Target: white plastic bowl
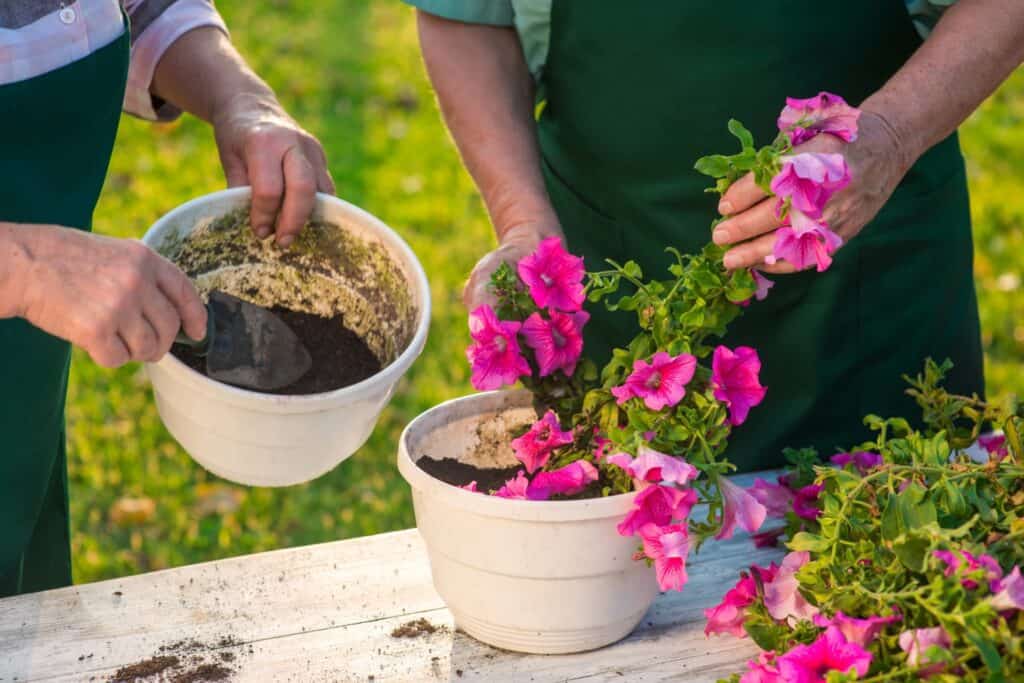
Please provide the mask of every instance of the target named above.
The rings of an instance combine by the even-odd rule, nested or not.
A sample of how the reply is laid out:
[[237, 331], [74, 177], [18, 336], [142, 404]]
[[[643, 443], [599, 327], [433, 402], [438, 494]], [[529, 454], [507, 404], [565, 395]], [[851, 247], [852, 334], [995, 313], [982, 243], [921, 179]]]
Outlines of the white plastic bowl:
[[482, 393], [443, 403], [417, 417], [401, 434], [397, 467], [412, 489], [417, 526], [426, 543], [434, 584], [460, 628], [479, 640], [503, 649], [540, 654], [560, 654], [597, 649], [627, 636], [641, 620], [659, 591], [654, 570], [632, 559], [638, 541], [618, 535], [616, 527], [630, 509], [635, 493], [575, 501], [534, 501], [510, 500], [469, 492], [435, 479], [415, 464], [420, 457], [453, 458], [479, 466], [505, 466], [516, 463], [509, 448], [497, 459], [481, 460], [477, 447], [482, 432], [488, 441], [501, 440], [503, 426], [514, 427], [536, 417], [526, 391]]
[[[331, 470], [365, 443], [396, 384], [424, 348], [430, 319], [430, 292], [425, 272], [410, 248], [397, 234], [374, 216], [336, 197], [319, 194], [314, 218], [337, 224], [365, 241], [379, 243], [405, 279], [417, 317], [413, 337], [380, 372], [354, 385], [321, 394], [293, 396], [271, 395], [240, 389], [208, 379], [169, 354], [156, 364], [146, 364], [160, 416], [171, 434], [198, 463], [218, 476], [243, 484], [257, 486], [286, 486], [308, 481]], [[178, 207], [156, 222], [142, 240], [157, 251], [169, 239], [188, 234], [199, 224], [250, 204], [250, 188], [236, 188], [203, 196]]]

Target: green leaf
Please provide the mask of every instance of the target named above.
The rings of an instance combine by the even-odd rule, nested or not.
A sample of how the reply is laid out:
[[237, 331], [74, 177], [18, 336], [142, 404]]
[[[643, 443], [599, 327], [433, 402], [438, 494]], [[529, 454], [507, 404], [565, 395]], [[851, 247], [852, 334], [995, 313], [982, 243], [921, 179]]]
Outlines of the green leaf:
[[754, 146], [754, 141], [751, 132], [747, 129], [736, 119], [730, 119], [728, 123], [728, 129], [730, 133], [739, 139], [744, 150], [750, 149], [752, 150]]
[[[988, 681], [999, 681], [1003, 680], [1002, 674], [1003, 664], [1001, 656], [993, 643], [980, 634], [974, 633], [968, 633], [967, 638], [978, 650], [989, 674]], [[998, 678], [994, 678], [995, 675], [999, 675]]]
[[700, 173], [715, 178], [721, 178], [727, 176], [731, 169], [731, 164], [729, 158], [723, 155], [717, 154], [700, 158], [693, 167]]
[[829, 546], [829, 542], [815, 534], [804, 531], [795, 534], [787, 544], [790, 549], [796, 551], [808, 551], [817, 553], [825, 551]]

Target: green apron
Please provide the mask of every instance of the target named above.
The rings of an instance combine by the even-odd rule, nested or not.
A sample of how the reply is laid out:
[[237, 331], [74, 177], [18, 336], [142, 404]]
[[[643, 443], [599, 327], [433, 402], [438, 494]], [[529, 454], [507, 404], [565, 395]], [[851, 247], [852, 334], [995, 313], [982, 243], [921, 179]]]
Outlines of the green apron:
[[[128, 64], [129, 44], [128, 33], [91, 55], [58, 70], [0, 88], [0, 220], [19, 223], [54, 224], [85, 230], [91, 229], [92, 214], [106, 174], [122, 106]], [[20, 319], [0, 320], [0, 433], [4, 441], [0, 466], [0, 596], [47, 589], [71, 584], [71, 573], [64, 410], [70, 351], [69, 344], [49, 335]]]
[[[607, 258], [638, 260], [647, 276], [665, 277], [669, 258], [662, 250], [670, 245], [693, 254], [708, 241], [717, 198], [702, 192], [710, 180], [692, 171], [694, 160], [709, 153], [731, 153], [738, 145], [725, 128], [730, 116], [744, 121], [763, 145], [776, 135], [775, 122], [786, 96], [808, 97], [827, 89], [857, 104], [883, 85], [921, 44], [902, 0], [836, 3], [811, 0], [752, 2], [737, 0], [651, 0], [633, 3], [553, 1], [551, 43], [539, 90], [547, 101], [538, 125], [546, 184], [571, 246], [595, 269]], [[837, 254], [831, 270], [773, 277], [776, 284], [765, 301], [752, 303], [722, 342], [728, 346], [749, 345], [759, 350], [768, 397], [732, 435], [727, 456], [744, 471], [782, 465], [782, 447], [816, 446], [823, 457], [868, 437], [861, 418], [868, 413], [914, 416], [919, 413], [905, 395], [901, 374], [918, 372], [927, 356], [957, 363], [947, 385], [958, 392], [983, 392], [982, 351], [972, 272], [973, 250], [964, 166], [955, 133], [925, 154], [911, 170], [877, 218]], [[634, 325], [632, 314], [594, 311], [587, 342], [599, 359], [628, 340]]]

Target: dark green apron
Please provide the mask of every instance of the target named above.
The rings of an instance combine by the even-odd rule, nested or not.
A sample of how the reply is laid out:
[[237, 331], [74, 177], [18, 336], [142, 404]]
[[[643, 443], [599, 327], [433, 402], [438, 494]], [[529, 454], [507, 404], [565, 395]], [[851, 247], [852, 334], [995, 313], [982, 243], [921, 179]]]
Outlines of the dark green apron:
[[[808, 97], [827, 89], [857, 104], [883, 85], [921, 43], [901, 0], [838, 3], [806, 0], [755, 2], [736, 0], [648, 0], [632, 3], [554, 0], [551, 45], [540, 88], [547, 102], [538, 125], [547, 185], [572, 249], [584, 255], [589, 268], [601, 267], [605, 258], [638, 260], [647, 276], [665, 277], [666, 245], [693, 253], [708, 242], [717, 199], [702, 192], [710, 181], [691, 169], [696, 158], [711, 153], [733, 153], [737, 144], [725, 128], [730, 116], [744, 121], [763, 145], [776, 135], [775, 122], [786, 96]], [[902, 373], [916, 373], [926, 357], [951, 358], [957, 365], [947, 385], [958, 392], [983, 392], [982, 353], [972, 270], [973, 250], [964, 166], [955, 134], [934, 147], [913, 167], [879, 216], [838, 253], [829, 272], [780, 276], [766, 301], [753, 303], [732, 327], [724, 344], [754, 346], [761, 354], [767, 398], [733, 434], [727, 456], [744, 471], [782, 465], [781, 448], [814, 445], [825, 457], [869, 436], [861, 421], [865, 413], [912, 416], [919, 413], [903, 393]], [[594, 311], [588, 337], [589, 349], [603, 360], [611, 345], [623, 345], [634, 326], [632, 314]]]
[[[127, 73], [129, 45], [128, 33], [88, 57], [40, 77], [0, 87], [0, 220], [19, 223], [54, 224], [85, 230], [91, 229], [92, 214], [104, 181], [119, 120]], [[3, 440], [0, 475], [0, 596], [70, 585], [71, 573], [64, 422], [64, 409], [70, 350], [68, 343], [48, 335], [19, 318], [0, 320], [0, 432]]]

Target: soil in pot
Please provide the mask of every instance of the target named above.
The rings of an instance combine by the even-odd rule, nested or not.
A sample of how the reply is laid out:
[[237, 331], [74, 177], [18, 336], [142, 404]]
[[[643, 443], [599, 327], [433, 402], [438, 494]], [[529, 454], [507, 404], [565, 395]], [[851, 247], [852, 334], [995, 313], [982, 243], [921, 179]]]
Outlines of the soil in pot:
[[[359, 382], [381, 371], [381, 363], [362, 338], [344, 325], [344, 315], [339, 315], [329, 318], [276, 306], [268, 310], [279, 316], [295, 333], [307, 348], [312, 358], [312, 367], [304, 376], [292, 384], [270, 393], [285, 395], [305, 395], [333, 391]], [[173, 355], [197, 372], [206, 375], [205, 359], [188, 346], [176, 345], [171, 350]]]

